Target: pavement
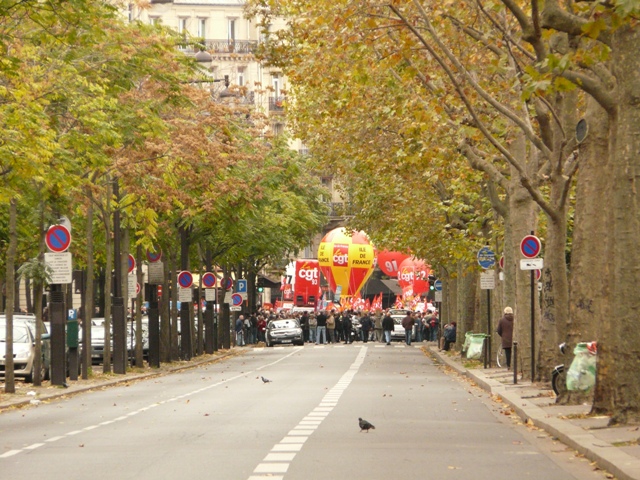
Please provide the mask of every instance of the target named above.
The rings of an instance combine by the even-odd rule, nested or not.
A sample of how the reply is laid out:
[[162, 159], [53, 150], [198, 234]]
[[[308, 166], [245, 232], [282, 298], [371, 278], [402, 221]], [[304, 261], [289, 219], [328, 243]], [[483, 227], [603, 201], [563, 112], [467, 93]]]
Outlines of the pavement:
[[[543, 430], [614, 476], [618, 480], [640, 480], [640, 426], [608, 426], [609, 416], [590, 416], [591, 405], [560, 405], [555, 403], [555, 396], [549, 384], [530, 383], [519, 376], [515, 385], [513, 372], [502, 368], [485, 368], [477, 362], [471, 362], [455, 351], [441, 352], [435, 344], [423, 344], [419, 346], [427, 351], [433, 358], [469, 379], [490, 394], [495, 401], [503, 402], [528, 425], [532, 425]], [[210, 355], [203, 355], [188, 361], [172, 362], [155, 369], [149, 367], [128, 369], [126, 374], [99, 373], [94, 366], [94, 372], [87, 380], [67, 380], [68, 387], [52, 386], [47, 381], [40, 388], [17, 380], [15, 393], [4, 393], [4, 385], [0, 384], [0, 413], [7, 410], [32, 406], [68, 396], [115, 385], [143, 380], [218, 361], [229, 356], [245, 352], [246, 348], [234, 348], [230, 350], [222, 350]]]
[[507, 404], [526, 424], [534, 426], [543, 430], [614, 476], [618, 480], [640, 480], [640, 425], [608, 427], [609, 416], [590, 416], [591, 404], [565, 405], [556, 404], [556, 398], [549, 384], [541, 384], [523, 380], [519, 374], [515, 385], [513, 372], [502, 368], [483, 368], [482, 364], [477, 366], [456, 352], [442, 352], [434, 345], [430, 345], [426, 348], [432, 355], [461, 375], [465, 376], [503, 403]]

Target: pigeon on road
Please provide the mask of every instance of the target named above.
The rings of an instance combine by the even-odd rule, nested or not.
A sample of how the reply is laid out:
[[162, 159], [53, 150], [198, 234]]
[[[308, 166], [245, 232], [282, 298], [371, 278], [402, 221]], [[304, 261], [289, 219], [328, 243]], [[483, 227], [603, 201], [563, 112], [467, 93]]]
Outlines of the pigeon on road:
[[375, 426], [373, 425], [369, 422], [361, 418], [359, 418], [359, 426], [361, 430], [359, 431], [366, 430], [368, 434], [369, 429], [375, 429]]
[[268, 383], [272, 381], [268, 379], [263, 376], [261, 376], [261, 380], [262, 378], [263, 383]]

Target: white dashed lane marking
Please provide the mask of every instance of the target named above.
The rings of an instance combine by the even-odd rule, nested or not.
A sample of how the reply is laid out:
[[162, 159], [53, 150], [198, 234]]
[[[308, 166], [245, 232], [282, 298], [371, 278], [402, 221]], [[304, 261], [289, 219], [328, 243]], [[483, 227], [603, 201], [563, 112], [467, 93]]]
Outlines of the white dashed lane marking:
[[[363, 363], [368, 347], [362, 347], [354, 362], [332, 389], [328, 391], [318, 405], [308, 414], [278, 443], [272, 448], [270, 452], [256, 468], [248, 480], [282, 480], [285, 474], [289, 466], [306, 441], [320, 425], [337, 404], [341, 396], [348, 387]], [[323, 346], [314, 348], [325, 348]]]

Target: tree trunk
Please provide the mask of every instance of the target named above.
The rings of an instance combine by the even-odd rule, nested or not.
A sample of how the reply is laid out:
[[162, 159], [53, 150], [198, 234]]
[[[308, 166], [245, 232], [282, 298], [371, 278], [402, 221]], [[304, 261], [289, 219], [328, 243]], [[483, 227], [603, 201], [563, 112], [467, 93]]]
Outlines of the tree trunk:
[[86, 262], [86, 272], [84, 286], [85, 310], [83, 313], [83, 329], [82, 333], [83, 337], [82, 362], [82, 370], [81, 374], [83, 379], [88, 379], [92, 366], [91, 346], [92, 332], [92, 322], [94, 311], [94, 247], [93, 224], [94, 211], [92, 191], [90, 185], [87, 189], [88, 205], [87, 203], [86, 234], [87, 255]]
[[15, 276], [15, 263], [17, 247], [17, 201], [15, 197], [10, 200], [9, 211], [9, 244], [6, 255], [6, 307], [5, 311], [6, 319], [6, 339], [5, 362], [5, 393], [15, 393], [15, 383], [13, 353], [13, 321], [15, 284], [14, 280]]
[[640, 251], [637, 246], [640, 235], [639, 177], [640, 172], [640, 78], [637, 73], [640, 69], [640, 56], [637, 49], [640, 44], [640, 28], [624, 26], [617, 29], [612, 37], [611, 69], [616, 81], [616, 111], [610, 115], [610, 150], [612, 157], [613, 186], [610, 203], [613, 207], [613, 272], [610, 302], [610, 313], [603, 320], [609, 323], [598, 346], [599, 392], [598, 403], [594, 407], [594, 412], [612, 414], [611, 423], [635, 423], [640, 421], [640, 379], [637, 374], [640, 367], [640, 330], [638, 326], [638, 313], [640, 309], [640, 296], [636, 294], [640, 279]]
[[111, 372], [111, 316], [113, 277], [114, 262], [113, 260], [112, 221], [111, 209], [112, 193], [112, 181], [107, 181], [105, 215], [104, 223], [105, 229], [105, 273], [104, 296], [105, 300], [104, 309], [104, 338], [103, 363], [103, 372]]

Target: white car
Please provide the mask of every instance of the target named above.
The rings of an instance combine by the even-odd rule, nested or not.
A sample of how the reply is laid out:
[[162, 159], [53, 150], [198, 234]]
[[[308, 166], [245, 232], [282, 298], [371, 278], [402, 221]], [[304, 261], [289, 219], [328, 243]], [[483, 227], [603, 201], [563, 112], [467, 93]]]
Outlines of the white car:
[[[34, 361], [36, 353], [35, 346], [35, 337], [27, 323], [19, 321], [13, 324], [13, 337], [14, 373], [15, 377], [20, 377], [24, 378], [26, 382], [33, 382], [34, 374]], [[4, 377], [5, 373], [6, 333], [6, 322], [0, 323], [0, 376]], [[41, 365], [42, 367], [41, 378], [45, 378], [46, 371], [44, 357]]]
[[[389, 313], [394, 321], [394, 329], [391, 333], [391, 339], [405, 341], [405, 330], [402, 325], [402, 321], [410, 311], [405, 309], [391, 309]], [[412, 334], [412, 340], [415, 340], [415, 329], [413, 329]]]

